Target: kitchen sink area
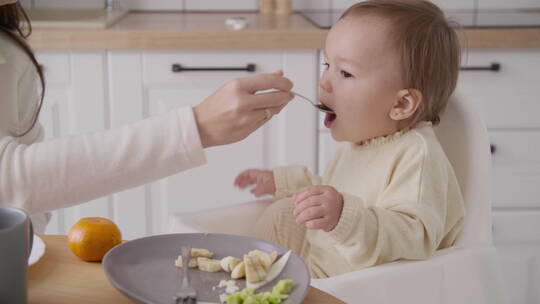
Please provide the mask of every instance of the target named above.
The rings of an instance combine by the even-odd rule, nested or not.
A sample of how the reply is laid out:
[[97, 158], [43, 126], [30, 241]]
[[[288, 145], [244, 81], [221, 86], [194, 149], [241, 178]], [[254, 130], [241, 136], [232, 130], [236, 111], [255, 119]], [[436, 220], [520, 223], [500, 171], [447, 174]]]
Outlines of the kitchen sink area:
[[125, 16], [129, 11], [125, 9], [103, 10], [105, 9], [27, 9], [26, 11], [31, 21], [34, 28], [73, 28], [96, 29], [104, 29], [109, 27]]

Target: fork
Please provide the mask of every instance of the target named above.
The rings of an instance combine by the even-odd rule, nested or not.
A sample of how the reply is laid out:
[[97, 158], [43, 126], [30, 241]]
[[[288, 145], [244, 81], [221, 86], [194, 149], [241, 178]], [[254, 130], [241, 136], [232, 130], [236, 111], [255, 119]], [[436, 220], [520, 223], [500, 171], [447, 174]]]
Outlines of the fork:
[[197, 295], [196, 291], [191, 285], [189, 277], [188, 268], [190, 258], [191, 246], [181, 246], [182, 264], [182, 278], [179, 291], [175, 294], [174, 300], [176, 304], [196, 304]]
[[323, 104], [321, 103], [317, 104], [310, 99], [300, 94], [293, 91], [291, 91], [289, 92], [303, 99], [308, 102], [320, 111], [327, 113], [333, 113], [335, 112]]

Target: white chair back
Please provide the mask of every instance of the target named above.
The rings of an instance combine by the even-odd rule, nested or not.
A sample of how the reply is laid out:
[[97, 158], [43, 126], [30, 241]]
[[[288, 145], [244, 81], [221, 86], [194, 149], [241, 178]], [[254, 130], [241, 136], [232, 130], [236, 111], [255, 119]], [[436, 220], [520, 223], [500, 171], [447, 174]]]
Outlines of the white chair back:
[[465, 221], [463, 229], [456, 241], [457, 246], [475, 246], [492, 244], [491, 190], [492, 183], [491, 178], [491, 163], [490, 144], [485, 124], [472, 103], [468, 100], [459, 95], [454, 94], [441, 118], [441, 124], [435, 128], [435, 132], [449, 159], [455, 171], [464, 199], [466, 207]]

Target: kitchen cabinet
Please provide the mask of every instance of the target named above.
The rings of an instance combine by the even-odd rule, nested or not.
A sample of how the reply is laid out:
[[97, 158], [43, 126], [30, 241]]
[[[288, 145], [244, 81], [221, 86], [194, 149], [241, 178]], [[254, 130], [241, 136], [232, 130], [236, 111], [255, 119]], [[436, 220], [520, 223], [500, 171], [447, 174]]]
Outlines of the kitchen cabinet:
[[[136, 51], [84, 52], [39, 52], [38, 59], [45, 68], [48, 92], [43, 112], [40, 118], [48, 138], [106, 129], [126, 124], [179, 107], [194, 106], [226, 82], [234, 78], [252, 75], [246, 71], [194, 71], [174, 73], [171, 65], [176, 64], [191, 68], [238, 67], [255, 64], [257, 73], [272, 72], [281, 68], [295, 84], [295, 90], [313, 99], [316, 95], [317, 71], [317, 51], [301, 50], [277, 51]], [[111, 218], [120, 226], [124, 238], [128, 239], [166, 232], [168, 216], [172, 213], [202, 210], [250, 200], [254, 197], [247, 191], [240, 191], [232, 186], [235, 175], [248, 168], [269, 168], [281, 165], [297, 164], [306, 166], [315, 171], [316, 167], [317, 131], [317, 114], [311, 106], [301, 100], [295, 100], [278, 115], [273, 118], [269, 123], [240, 143], [206, 149], [208, 164], [170, 177], [154, 183], [127, 190], [77, 206], [56, 211], [46, 233], [65, 233], [75, 221], [84, 216], [101, 216]]]

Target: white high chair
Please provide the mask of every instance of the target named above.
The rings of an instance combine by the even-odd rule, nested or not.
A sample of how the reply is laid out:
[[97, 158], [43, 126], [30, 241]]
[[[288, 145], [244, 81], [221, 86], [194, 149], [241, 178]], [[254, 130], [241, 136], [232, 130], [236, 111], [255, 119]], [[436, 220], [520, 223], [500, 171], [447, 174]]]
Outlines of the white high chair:
[[[429, 259], [422, 261], [399, 261], [352, 272], [326, 279], [312, 279], [312, 285], [348, 303], [452, 304], [483, 304], [506, 303], [506, 293], [503, 287], [502, 278], [496, 252], [492, 242], [491, 201], [491, 165], [490, 146], [485, 125], [471, 103], [463, 99], [453, 97], [442, 117], [440, 126], [435, 127], [436, 133], [454, 168], [465, 200], [466, 210], [464, 227], [454, 247], [438, 251]], [[177, 215], [170, 218], [170, 227], [173, 232], [215, 232], [245, 235], [271, 200], [260, 200], [207, 211]]]

